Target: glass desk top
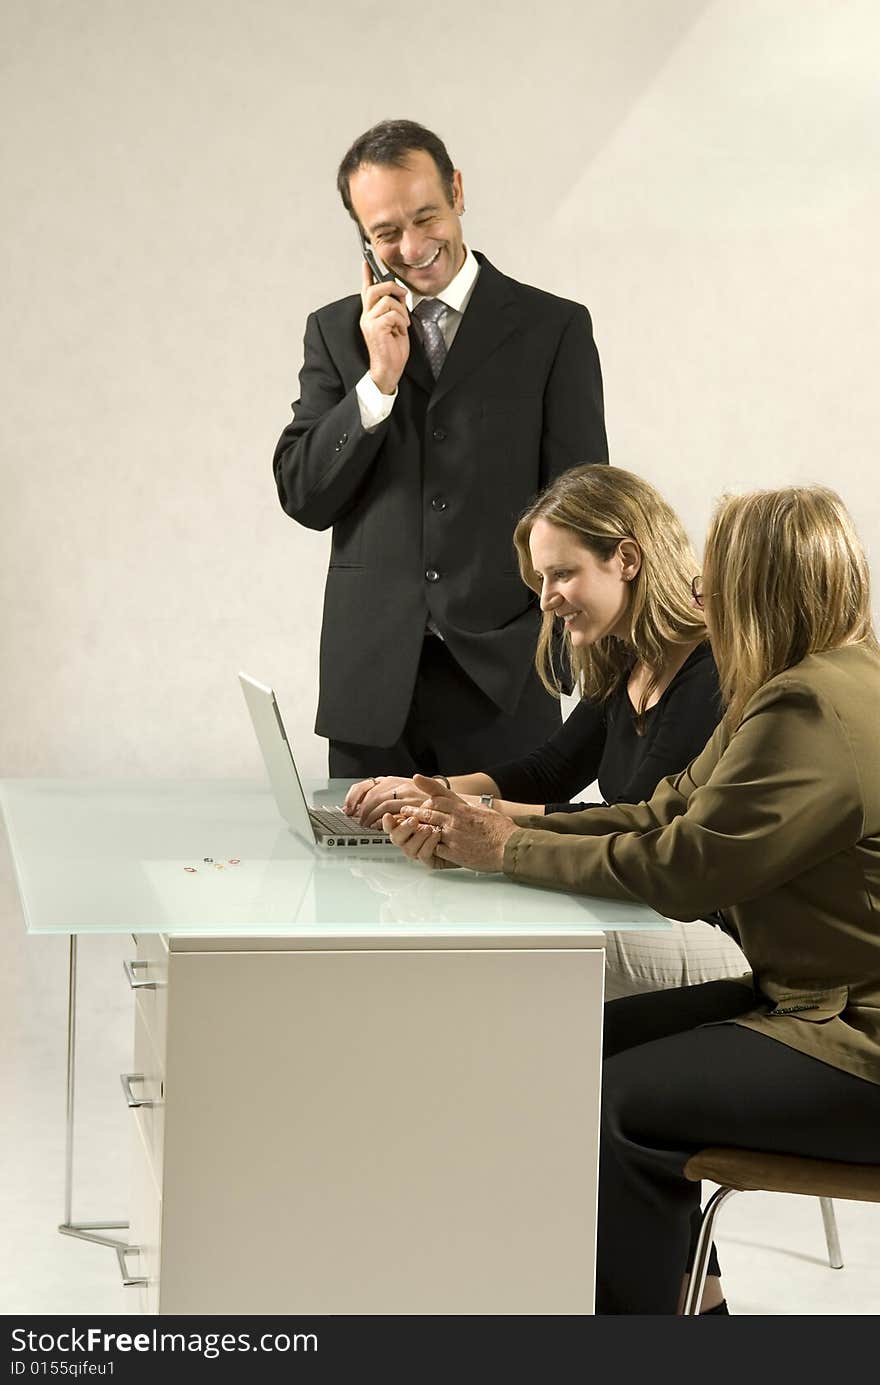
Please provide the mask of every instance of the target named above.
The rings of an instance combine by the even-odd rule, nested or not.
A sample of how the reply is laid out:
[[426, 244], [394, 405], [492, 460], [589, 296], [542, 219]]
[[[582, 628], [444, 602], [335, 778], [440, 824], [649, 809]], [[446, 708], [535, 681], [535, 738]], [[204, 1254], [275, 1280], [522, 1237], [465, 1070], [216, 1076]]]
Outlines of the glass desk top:
[[[160, 932], [175, 935], [281, 935], [293, 937], [533, 936], [537, 939], [621, 929], [669, 927], [667, 921], [645, 906], [517, 885], [501, 876], [453, 870], [430, 872], [394, 852], [323, 851], [298, 840], [280, 817], [268, 785], [231, 781], [140, 781], [0, 780], [0, 797], [27, 930], [36, 933]], [[315, 805], [341, 803], [348, 781], [307, 782], [306, 794]]]

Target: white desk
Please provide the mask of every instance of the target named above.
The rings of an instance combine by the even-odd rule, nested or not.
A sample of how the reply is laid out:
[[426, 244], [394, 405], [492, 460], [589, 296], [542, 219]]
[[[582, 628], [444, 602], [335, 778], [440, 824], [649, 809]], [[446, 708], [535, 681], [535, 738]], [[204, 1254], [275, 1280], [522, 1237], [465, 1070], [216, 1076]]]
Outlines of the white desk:
[[249, 783], [91, 783], [19, 780], [2, 782], [0, 793], [27, 929], [70, 935], [71, 969], [68, 1065], [68, 1159], [64, 1231], [111, 1244], [124, 1223], [80, 1224], [72, 1220], [72, 1139], [75, 1049], [76, 935], [82, 932], [132, 933], [134, 942], [127, 974], [135, 993], [134, 1065], [122, 1082], [133, 1113], [133, 1183], [130, 1236], [117, 1253], [147, 1312], [175, 1313], [587, 1313], [592, 1312], [604, 929], [666, 926], [650, 909], [529, 888], [467, 872], [427, 872], [396, 856], [314, 852], [297, 841], [279, 820], [269, 792]]

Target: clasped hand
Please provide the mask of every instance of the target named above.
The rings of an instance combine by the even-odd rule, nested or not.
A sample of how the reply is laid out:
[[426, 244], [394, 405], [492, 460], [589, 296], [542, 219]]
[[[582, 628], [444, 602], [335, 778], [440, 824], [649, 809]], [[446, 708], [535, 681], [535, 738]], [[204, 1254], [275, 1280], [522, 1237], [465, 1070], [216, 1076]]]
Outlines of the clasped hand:
[[426, 798], [420, 806], [407, 804], [398, 812], [387, 812], [381, 823], [392, 840], [407, 856], [431, 869], [462, 867], [483, 872], [496, 872], [502, 869], [504, 850], [508, 837], [518, 829], [512, 820], [485, 807], [472, 805], [451, 791], [438, 786], [438, 781], [417, 774], [411, 782]]
[[343, 811], [357, 820], [365, 827], [378, 827], [385, 813], [398, 813], [404, 804], [423, 804], [427, 796], [441, 790], [443, 786], [440, 780], [428, 779], [429, 791], [417, 788], [412, 778], [388, 775], [366, 779], [355, 784], [349, 789], [343, 804]]

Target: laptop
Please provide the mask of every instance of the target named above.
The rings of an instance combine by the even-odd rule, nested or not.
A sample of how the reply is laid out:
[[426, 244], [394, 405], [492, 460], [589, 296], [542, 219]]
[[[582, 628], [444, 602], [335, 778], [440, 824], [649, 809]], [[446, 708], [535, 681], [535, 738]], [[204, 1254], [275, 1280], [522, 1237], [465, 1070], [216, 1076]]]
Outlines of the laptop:
[[273, 689], [240, 672], [239, 679], [263, 757], [279, 812], [294, 833], [305, 842], [323, 849], [369, 848], [397, 852], [386, 833], [380, 828], [367, 828], [343, 812], [341, 808], [313, 809], [308, 806]]

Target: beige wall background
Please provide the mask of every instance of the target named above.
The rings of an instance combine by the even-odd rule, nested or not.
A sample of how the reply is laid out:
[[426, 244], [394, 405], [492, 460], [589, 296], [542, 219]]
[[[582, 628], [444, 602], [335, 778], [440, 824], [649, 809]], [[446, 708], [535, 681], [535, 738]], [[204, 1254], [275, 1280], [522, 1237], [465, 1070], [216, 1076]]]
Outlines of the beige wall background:
[[351, 139], [380, 117], [408, 114], [439, 130], [465, 177], [467, 239], [508, 273], [588, 304], [602, 358], [612, 460], [651, 478], [679, 508], [698, 543], [714, 500], [723, 490], [817, 480], [836, 485], [852, 508], [875, 564], [880, 560], [880, 505], [874, 467], [879, 420], [880, 283], [876, 249], [880, 224], [880, 86], [876, 79], [880, 12], [874, 0], [561, 0], [483, 7], [451, 0], [439, 9], [405, 3], [197, 0], [5, 0], [2, 16], [3, 354], [0, 769], [5, 775], [256, 776], [261, 768], [235, 675], [240, 667], [275, 685], [306, 773], [325, 772], [325, 745], [311, 734], [327, 537], [298, 528], [278, 507], [269, 463], [296, 388], [306, 312], [358, 287], [355, 235], [335, 196], [335, 166]]

